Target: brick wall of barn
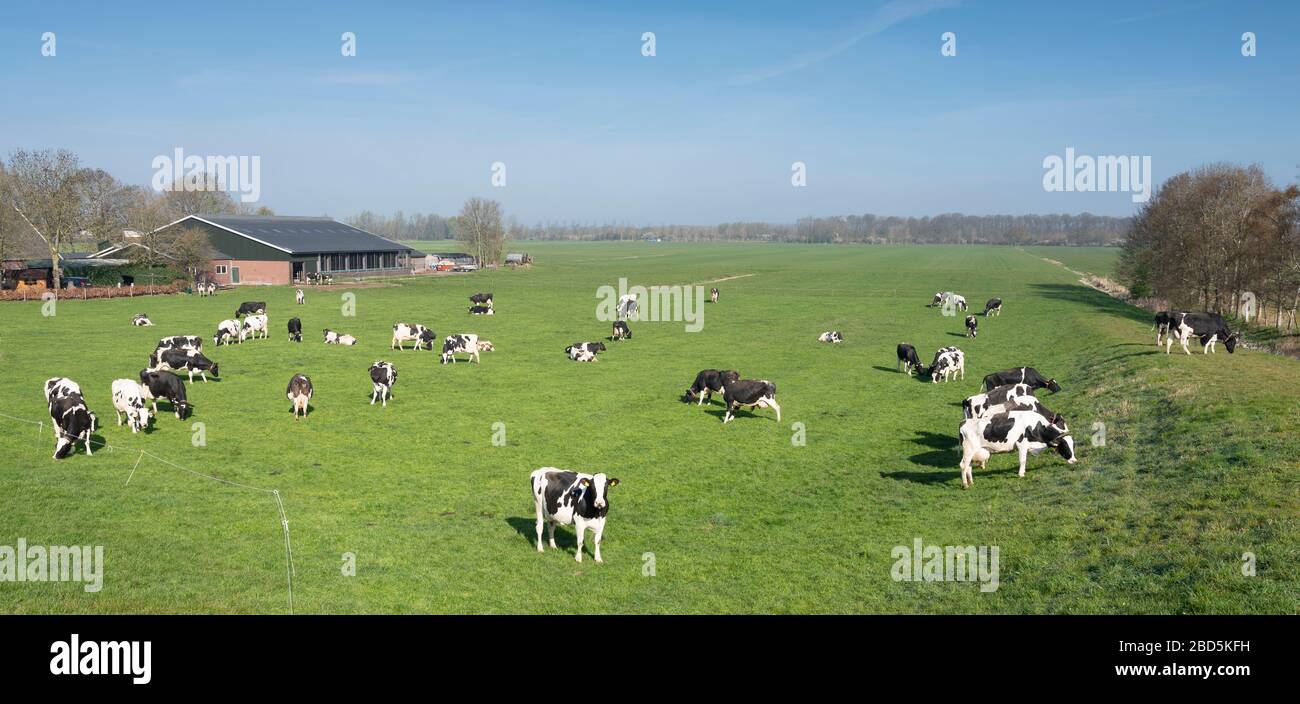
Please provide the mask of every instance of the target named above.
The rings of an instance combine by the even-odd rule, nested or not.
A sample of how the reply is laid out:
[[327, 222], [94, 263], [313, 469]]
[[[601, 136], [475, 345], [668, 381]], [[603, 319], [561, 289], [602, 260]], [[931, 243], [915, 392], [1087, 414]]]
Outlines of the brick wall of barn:
[[[239, 284], [264, 284], [287, 285], [291, 283], [291, 263], [287, 261], [235, 260], [231, 262], [231, 267], [238, 267], [240, 276]], [[231, 283], [229, 274], [225, 277], [227, 283]]]

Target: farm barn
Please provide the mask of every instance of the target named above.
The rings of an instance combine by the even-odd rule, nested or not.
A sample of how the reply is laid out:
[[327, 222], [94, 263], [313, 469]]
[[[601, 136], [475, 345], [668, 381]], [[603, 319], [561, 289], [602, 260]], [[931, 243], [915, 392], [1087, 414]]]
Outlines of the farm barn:
[[284, 285], [305, 280], [308, 274], [363, 276], [399, 275], [411, 272], [411, 257], [418, 254], [412, 248], [325, 217], [224, 215], [191, 215], [168, 225], [163, 229], [197, 228], [205, 232], [216, 254], [212, 261], [211, 280], [221, 285], [244, 284], [265, 284]]

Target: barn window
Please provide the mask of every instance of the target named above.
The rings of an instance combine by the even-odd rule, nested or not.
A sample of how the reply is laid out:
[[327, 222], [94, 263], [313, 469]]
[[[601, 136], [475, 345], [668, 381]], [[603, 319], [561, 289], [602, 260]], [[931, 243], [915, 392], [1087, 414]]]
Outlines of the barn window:
[[215, 273], [220, 275], [224, 275], [228, 273], [227, 265], [219, 265], [221, 264], [215, 266]]

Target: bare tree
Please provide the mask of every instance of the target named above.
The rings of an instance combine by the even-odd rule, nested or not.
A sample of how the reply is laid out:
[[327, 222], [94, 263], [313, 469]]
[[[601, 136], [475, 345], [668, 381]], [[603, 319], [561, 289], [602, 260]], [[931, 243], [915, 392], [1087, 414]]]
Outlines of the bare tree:
[[456, 219], [456, 229], [457, 239], [465, 245], [481, 264], [501, 262], [504, 246], [504, 236], [502, 210], [500, 203], [496, 201], [472, 196], [464, 205]]

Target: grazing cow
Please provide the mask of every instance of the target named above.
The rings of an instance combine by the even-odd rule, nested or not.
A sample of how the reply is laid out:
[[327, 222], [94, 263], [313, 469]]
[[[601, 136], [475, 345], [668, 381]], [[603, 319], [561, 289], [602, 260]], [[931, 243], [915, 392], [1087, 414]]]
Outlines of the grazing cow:
[[295, 295], [297, 304], [301, 305], [305, 304], [305, 292], [301, 289], [296, 289], [296, 293]]
[[915, 349], [911, 344], [905, 343], [899, 343], [897, 346], [897, 360], [896, 369], [902, 368], [910, 377], [914, 372], [918, 374], [924, 373], [924, 369], [919, 361], [919, 357]]
[[202, 339], [196, 335], [186, 335], [184, 336], [173, 336], [161, 338], [158, 343], [155, 350], [155, 354], [166, 349], [176, 349], [191, 350], [197, 352], [201, 352]]
[[133, 318], [132, 323], [135, 326], [153, 326], [153, 324], [146, 314], [140, 313]]
[[163, 351], [155, 367], [159, 371], [187, 371], [189, 380], [192, 384], [194, 371], [198, 371], [203, 381], [207, 382], [206, 373], [211, 372], [215, 377], [219, 377], [218, 364], [198, 352], [174, 349]]
[[[88, 455], [93, 455], [91, 434], [95, 427], [97, 420], [94, 414], [90, 412], [81, 394], [64, 385], [52, 395], [47, 381], [47, 397], [56, 439], [56, 446], [53, 459], [62, 459], [75, 452], [75, 444], [81, 441]], [[49, 381], [67, 381], [73, 388], [76, 384], [65, 379], [53, 379]]]
[[44, 393], [47, 403], [55, 399], [73, 395], [82, 396], [82, 391], [78, 384], [70, 379], [62, 377], [55, 377], [47, 380], [44, 387]]
[[244, 315], [251, 314], [264, 314], [266, 311], [266, 302], [249, 301], [241, 304], [233, 317], [239, 318]]
[[638, 313], [639, 308], [635, 294], [626, 294], [619, 298], [616, 309], [618, 319], [625, 320]]
[[287, 326], [289, 340], [295, 342], [301, 342], [302, 336], [301, 320], [297, 317], [289, 319]]
[[353, 336], [336, 332], [328, 329], [323, 330], [325, 344], [355, 345], [357, 340]]
[[939, 292], [935, 293], [930, 304], [926, 307], [933, 307], [941, 305], [949, 296], [954, 295], [950, 292], [944, 291], [946, 292]]
[[820, 334], [818, 338], [818, 342], [829, 343], [840, 343], [843, 341], [843, 337], [839, 331], [828, 331]]
[[937, 350], [930, 369], [931, 383], [936, 383], [942, 379], [945, 383], [959, 376], [964, 381], [964, 369], [965, 365], [964, 354], [960, 349], [954, 346], [949, 346]]
[[977, 318], [973, 315], [968, 315], [965, 319], [965, 326], [967, 330], [967, 337], [974, 338], [977, 336]]
[[1204, 348], [1203, 353], [1217, 352], [1214, 345], [1222, 339], [1228, 352], [1233, 353], [1238, 342], [1238, 334], [1230, 332], [1223, 318], [1219, 314], [1205, 313], [1177, 313], [1171, 321], [1166, 342], [1166, 351], [1169, 355], [1175, 338], [1179, 341], [1182, 349], [1186, 354], [1191, 354], [1188, 348], [1188, 343], [1193, 336], [1199, 337]]
[[495, 348], [492, 342], [485, 340], [478, 340], [477, 345], [480, 352], [491, 352], [495, 350]]
[[[220, 346], [223, 344], [230, 344], [235, 341], [242, 343], [244, 339], [244, 328], [238, 320], [227, 319], [220, 322], [214, 337], [214, 342], [215, 346]], [[151, 362], [151, 366], [155, 366], [157, 362]]]
[[141, 385], [130, 379], [115, 379], [112, 384], [112, 400], [115, 412], [116, 420], [118, 426], [122, 425], [122, 417], [125, 413], [127, 423], [133, 434], [148, 427], [150, 415], [148, 410], [145, 406]]
[[699, 372], [691, 386], [687, 389], [680, 401], [688, 403], [694, 401], [701, 405], [706, 402], [711, 402], [712, 393], [722, 393], [726, 384], [739, 380], [739, 372], [732, 370], [705, 369]]
[[755, 408], [771, 407], [775, 410], [778, 424], [780, 421], [781, 409], [775, 398], [776, 388], [772, 382], [765, 380], [737, 380], [723, 385], [724, 403], [726, 410], [723, 420], [724, 424], [733, 419], [735, 411], [742, 407]]
[[1001, 298], [995, 297], [990, 299], [985, 303], [984, 316], [988, 317], [991, 315], [1000, 315], [1003, 302]]
[[145, 400], [150, 400], [153, 412], [157, 414], [157, 401], [161, 399], [169, 402], [177, 419], [183, 420], [189, 413], [190, 409], [184, 384], [178, 377], [171, 374], [165, 374], [146, 368], [139, 373], [140, 382], [138, 386]]
[[1027, 384], [1033, 389], [1046, 388], [1052, 393], [1058, 393], [1061, 389], [1060, 385], [1053, 379], [1046, 378], [1030, 366], [1003, 370], [987, 375], [983, 380], [983, 387], [986, 392], [1005, 385], [1022, 383]]
[[715, 287], [711, 288], [710, 297], [711, 303], [717, 303], [719, 299], [719, 289]]
[[1016, 410], [984, 417], [964, 420], [959, 427], [959, 432], [963, 455], [960, 464], [962, 487], [967, 488], [973, 486], [972, 463], [977, 462], [984, 469], [991, 454], [1019, 450], [1019, 477], [1025, 476], [1027, 456], [1030, 451], [1038, 451], [1048, 447], [1054, 448], [1070, 464], [1076, 464], [1073, 440], [1067, 432], [1056, 426], [1046, 417], [1034, 411], [1024, 410]]
[[469, 314], [476, 315], [494, 315], [494, 309], [490, 306], [472, 306], [468, 308]]
[[384, 407], [388, 398], [392, 396], [391, 390], [397, 378], [397, 372], [392, 364], [383, 360], [375, 362], [370, 368], [369, 372], [373, 387], [371, 406], [375, 403], [377, 398], [381, 400]]
[[286, 390], [286, 397], [293, 402], [293, 411], [295, 420], [298, 420], [300, 411], [302, 417], [306, 417], [308, 410], [308, 403], [314, 393], [311, 381], [306, 375], [300, 373], [294, 375], [290, 380]]
[[390, 343], [390, 349], [403, 349], [403, 343], [408, 340], [413, 340], [415, 343], [412, 349], [417, 350], [425, 346], [431, 352], [437, 335], [434, 331], [422, 325], [399, 322], [394, 324], [392, 339]]
[[966, 398], [962, 403], [964, 418], [981, 417], [988, 414], [989, 407], [1004, 404], [1017, 404], [1024, 400], [1033, 397], [1033, 390], [1028, 384], [1016, 383], [997, 387], [989, 391]]
[[1189, 313], [1191, 311], [1160, 311], [1154, 317], [1154, 323], [1157, 336], [1156, 346], [1161, 346], [1165, 335], [1169, 334], [1171, 326], [1175, 320]]
[[477, 293], [468, 297], [470, 301], [478, 306], [493, 307], [493, 293]]
[[542, 533], [544, 523], [549, 529], [549, 541], [552, 549], [557, 549], [554, 537], [556, 524], [574, 524], [577, 538], [576, 561], [582, 562], [582, 549], [585, 531], [589, 529], [593, 532], [594, 560], [601, 563], [600, 546], [606, 517], [609, 507], [607, 490], [619, 484], [619, 480], [600, 472], [594, 475], [563, 470], [552, 467], [545, 467], [530, 473], [530, 486], [536, 509], [537, 551], [544, 552]]
[[955, 309], [965, 311], [969, 308], [966, 300], [963, 296], [955, 294], [950, 294], [949, 301]]
[[267, 315], [263, 314], [253, 314], [245, 317], [243, 322], [242, 333], [245, 339], [249, 338], [256, 339], [261, 338], [266, 340], [269, 336], [269, 320]]
[[456, 363], [455, 354], [462, 353], [470, 355], [470, 361], [476, 363], [480, 361], [478, 345], [478, 338], [476, 334], [453, 334], [445, 337], [441, 357], [441, 363], [445, 364], [449, 362]]
[[611, 340], [631, 339], [633, 337], [629, 327], [625, 321], [619, 320], [612, 323], [612, 329]]

